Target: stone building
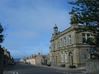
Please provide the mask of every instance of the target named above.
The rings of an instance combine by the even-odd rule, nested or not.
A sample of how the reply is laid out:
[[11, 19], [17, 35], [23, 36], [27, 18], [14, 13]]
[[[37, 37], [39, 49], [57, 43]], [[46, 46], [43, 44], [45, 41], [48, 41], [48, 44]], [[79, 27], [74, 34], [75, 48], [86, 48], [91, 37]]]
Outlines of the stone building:
[[46, 65], [47, 63], [47, 56], [45, 55], [41, 55], [40, 53], [37, 55], [33, 55], [24, 59], [25, 63], [31, 64], [34, 65]]
[[15, 64], [14, 63], [14, 60], [12, 56], [11, 56], [9, 51], [3, 47], [0, 46], [0, 74], [3, 74], [3, 71], [6, 66], [10, 64], [11, 65]]
[[89, 45], [86, 43], [87, 39], [95, 37], [92, 35], [94, 34], [89, 31], [81, 31], [81, 28], [85, 27], [81, 25], [76, 25], [74, 24], [72, 25], [68, 28], [61, 32], [59, 31], [57, 26], [55, 25], [56, 26], [52, 29], [54, 29], [54, 33], [52, 35], [50, 43], [51, 43], [50, 46], [50, 59], [51, 65], [57, 66], [61, 66], [63, 65], [67, 67], [72, 66], [76, 66], [76, 67], [80, 66], [84, 66], [86, 63], [87, 58], [89, 57], [89, 52], [88, 54], [89, 49], [94, 47], [94, 45], [90, 46], [92, 45]]
[[4, 61], [3, 62], [5, 66], [9, 64], [14, 64], [14, 60], [10, 53], [7, 49], [3, 48], [4, 52]]
[[24, 59], [25, 63], [30, 64], [31, 64], [35, 65], [36, 63], [35, 56], [31, 56], [29, 57], [28, 57]]

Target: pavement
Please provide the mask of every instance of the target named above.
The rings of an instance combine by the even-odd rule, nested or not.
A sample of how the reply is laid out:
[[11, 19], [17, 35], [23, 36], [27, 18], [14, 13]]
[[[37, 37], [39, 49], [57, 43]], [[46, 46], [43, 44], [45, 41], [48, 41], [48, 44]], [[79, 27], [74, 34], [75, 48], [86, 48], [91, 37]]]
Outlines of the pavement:
[[85, 70], [80, 70], [76, 69], [78, 70], [72, 69], [74, 70], [70, 69], [66, 69], [54, 67], [40, 66], [31, 65], [27, 64], [20, 63], [15, 65], [10, 65], [6, 67], [3, 74], [87, 74], [83, 71]]
[[65, 70], [65, 71], [67, 70], [74, 71], [72, 70], [76, 71], [74, 70], [79, 71], [86, 71], [85, 67], [72, 68], [64, 67], [60, 67], [56, 66], [58, 67], [54, 66], [48, 66], [42, 65], [38, 65], [36, 66], [42, 67], [55, 69], [60, 70]]

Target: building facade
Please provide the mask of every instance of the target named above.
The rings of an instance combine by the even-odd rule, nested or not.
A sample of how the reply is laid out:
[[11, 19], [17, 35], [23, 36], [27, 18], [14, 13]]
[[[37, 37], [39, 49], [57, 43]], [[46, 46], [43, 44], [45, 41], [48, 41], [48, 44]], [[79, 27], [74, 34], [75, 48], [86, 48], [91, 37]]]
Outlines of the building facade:
[[3, 48], [4, 52], [4, 61], [3, 62], [5, 66], [9, 64], [14, 64], [14, 60], [10, 53], [7, 49]]
[[28, 57], [24, 59], [24, 63], [35, 65], [36, 63], [35, 56], [31, 56], [33, 57]]
[[48, 56], [39, 54], [37, 55], [33, 55], [24, 59], [24, 62], [29, 64], [36, 65], [46, 65], [47, 63], [47, 57]]
[[51, 43], [50, 46], [50, 59], [51, 65], [58, 66], [66, 65], [65, 66], [67, 67], [72, 66], [76, 66], [76, 67], [85, 65], [86, 63], [87, 58], [89, 57], [89, 53], [88, 51], [89, 49], [94, 47], [92, 44], [92, 46], [87, 44], [87, 42], [86, 44], [87, 39], [95, 37], [92, 35], [94, 34], [88, 31], [81, 31], [81, 28], [85, 26], [79, 25], [74, 25], [76, 24], [72, 25], [70, 25], [72, 26], [68, 28], [61, 32], [59, 32], [58, 28], [55, 24], [55, 27], [52, 29], [54, 29], [54, 33], [52, 35], [50, 43]]

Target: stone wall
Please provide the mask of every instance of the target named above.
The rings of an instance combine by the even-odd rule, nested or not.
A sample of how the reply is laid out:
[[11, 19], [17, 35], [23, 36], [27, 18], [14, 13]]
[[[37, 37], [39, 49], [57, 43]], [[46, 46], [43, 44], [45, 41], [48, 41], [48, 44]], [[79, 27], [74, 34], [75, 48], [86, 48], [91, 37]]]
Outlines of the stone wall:
[[88, 61], [87, 59], [86, 68], [86, 72], [88, 73], [95, 74], [99, 74], [99, 60], [97, 59], [89, 59]]

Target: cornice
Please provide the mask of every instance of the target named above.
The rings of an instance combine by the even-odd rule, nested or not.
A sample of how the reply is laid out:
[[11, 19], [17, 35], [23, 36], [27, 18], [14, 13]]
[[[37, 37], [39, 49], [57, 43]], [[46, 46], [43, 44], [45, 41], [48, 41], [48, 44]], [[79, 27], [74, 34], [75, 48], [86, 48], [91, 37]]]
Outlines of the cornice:
[[79, 29], [77, 28], [73, 28], [72, 26], [59, 33], [53, 37], [51, 38], [50, 42], [54, 41], [55, 40], [64, 35], [72, 31], [77, 31]]

